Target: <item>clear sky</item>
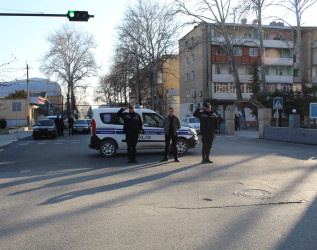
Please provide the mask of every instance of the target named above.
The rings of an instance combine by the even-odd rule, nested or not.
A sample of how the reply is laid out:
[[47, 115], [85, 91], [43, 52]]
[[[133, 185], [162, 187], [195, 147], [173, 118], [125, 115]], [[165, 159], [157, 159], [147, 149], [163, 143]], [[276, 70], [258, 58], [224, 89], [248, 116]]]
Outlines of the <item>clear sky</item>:
[[[106, 73], [115, 40], [115, 34], [114, 27], [120, 23], [127, 5], [133, 3], [134, 0], [53, 0], [0, 0], [0, 13], [33, 13], [56, 14], [66, 14], [68, 10], [84, 10], [95, 16], [87, 22], [72, 22], [73, 25], [91, 33], [95, 36], [98, 47], [95, 53], [97, 63], [101, 66], [100, 76]], [[29, 75], [30, 79], [34, 77], [47, 78], [39, 71], [40, 61], [49, 48], [47, 44], [47, 38], [50, 33], [58, 29], [64, 24], [69, 22], [66, 17], [16, 17], [0, 16], [1, 37], [0, 40], [0, 64], [11, 59], [13, 54], [18, 60], [13, 65], [16, 70], [15, 78], [26, 78], [26, 61], [30, 68]], [[306, 25], [317, 26], [316, 18], [315, 14], [317, 9], [317, 4], [308, 11], [304, 20]], [[97, 79], [91, 79], [92, 86], [96, 84]], [[253, 18], [248, 18], [248, 22], [252, 22]], [[296, 24], [292, 19], [291, 24]]]
[[[106, 67], [109, 60], [115, 39], [114, 36], [114, 27], [119, 24], [127, 5], [134, 0], [89, 0], [56, 0], [52, 1], [42, 0], [0, 0], [0, 13], [33, 13], [56, 14], [65, 14], [70, 10], [84, 10], [95, 16], [95, 18], [90, 18], [88, 22], [70, 22], [74, 26], [94, 34], [98, 47], [95, 54], [98, 65], [102, 65], [100, 75], [102, 75], [107, 71]], [[40, 60], [48, 50], [47, 38], [50, 33], [58, 29], [65, 23], [70, 23], [66, 17], [20, 17], [0, 16], [1, 37], [0, 40], [0, 64], [13, 58], [12, 54], [18, 59], [12, 66], [17, 69], [14, 77], [26, 79], [26, 61], [30, 67], [29, 78], [36, 77], [47, 78], [39, 70]], [[91, 80], [96, 82], [96, 78]]]

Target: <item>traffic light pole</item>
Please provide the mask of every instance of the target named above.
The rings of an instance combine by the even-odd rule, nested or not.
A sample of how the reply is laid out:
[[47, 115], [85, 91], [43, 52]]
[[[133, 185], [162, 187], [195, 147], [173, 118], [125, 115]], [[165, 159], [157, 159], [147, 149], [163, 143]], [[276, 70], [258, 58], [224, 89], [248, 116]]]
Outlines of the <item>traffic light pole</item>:
[[[25, 16], [42, 17], [68, 17], [68, 13], [66, 14], [32, 14], [16, 13], [0, 13], [0, 16]], [[88, 15], [88, 19], [90, 18], [94, 18], [94, 15]]]

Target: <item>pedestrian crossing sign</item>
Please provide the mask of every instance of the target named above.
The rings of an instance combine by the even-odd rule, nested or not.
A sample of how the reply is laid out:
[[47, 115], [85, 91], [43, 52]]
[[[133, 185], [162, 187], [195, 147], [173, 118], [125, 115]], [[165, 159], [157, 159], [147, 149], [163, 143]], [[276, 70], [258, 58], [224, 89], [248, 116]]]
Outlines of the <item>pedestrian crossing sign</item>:
[[273, 101], [273, 109], [280, 110], [284, 109], [283, 108], [283, 98], [277, 97], [278, 98], [274, 98]]

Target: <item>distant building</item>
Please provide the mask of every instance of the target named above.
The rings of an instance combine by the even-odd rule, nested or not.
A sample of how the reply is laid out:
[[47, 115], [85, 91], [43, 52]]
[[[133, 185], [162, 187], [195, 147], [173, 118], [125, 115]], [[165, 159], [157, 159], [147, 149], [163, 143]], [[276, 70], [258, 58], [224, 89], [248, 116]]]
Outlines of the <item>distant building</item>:
[[29, 105], [30, 109], [28, 114], [27, 107], [28, 107], [26, 98], [9, 98], [9, 96], [17, 91], [23, 90], [27, 93], [27, 79], [13, 82], [10, 82], [0, 86], [0, 117], [6, 119], [8, 123], [8, 127], [19, 125], [20, 126], [29, 126], [31, 123], [43, 118], [48, 115], [57, 114], [63, 114], [63, 104], [65, 99], [62, 92], [60, 85], [56, 82], [45, 79], [37, 78], [31, 78], [29, 81], [29, 87], [30, 101]]
[[[169, 55], [164, 57], [158, 65], [157, 75], [156, 79], [157, 79], [156, 85], [157, 83], [158, 94], [155, 90], [153, 95], [152, 92], [152, 87], [150, 83], [149, 74], [150, 74], [147, 68], [143, 69], [131, 79], [131, 83], [130, 96], [129, 95], [130, 102], [142, 105], [146, 108], [151, 108], [152, 100], [152, 95], [154, 98], [154, 100], [159, 99], [161, 103], [155, 103], [156, 107], [160, 105], [162, 112], [163, 117], [168, 114], [168, 110], [170, 103], [168, 103], [166, 99], [166, 95], [169, 89], [179, 90], [179, 59], [178, 55]], [[175, 110], [179, 109], [179, 106], [174, 106]], [[160, 110], [154, 110], [158, 112]]]

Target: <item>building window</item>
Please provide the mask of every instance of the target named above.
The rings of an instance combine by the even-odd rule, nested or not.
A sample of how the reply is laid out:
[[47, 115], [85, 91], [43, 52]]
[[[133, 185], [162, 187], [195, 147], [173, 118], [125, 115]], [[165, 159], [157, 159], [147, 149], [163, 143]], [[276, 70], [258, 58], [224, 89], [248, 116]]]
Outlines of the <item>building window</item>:
[[235, 84], [234, 83], [230, 83], [230, 93], [235, 93]]
[[242, 56], [242, 51], [241, 47], [234, 47], [233, 50], [234, 56]]
[[185, 66], [188, 66], [188, 57], [186, 57], [185, 62]]
[[229, 93], [229, 88], [228, 83], [214, 83], [214, 93]]
[[216, 66], [216, 74], [221, 74], [221, 70], [220, 66]]
[[247, 33], [244, 34], [244, 39], [251, 39], [251, 34]]
[[246, 85], [246, 92], [244, 93], [251, 93], [251, 89], [249, 84], [248, 83], [244, 84]]
[[194, 62], [194, 55], [191, 55], [191, 64], [195, 63]]
[[232, 68], [230, 63], [228, 66], [228, 74], [232, 74]]
[[277, 84], [269, 84], [269, 91], [274, 92], [277, 88]]
[[12, 111], [15, 112], [21, 112], [21, 105], [22, 107], [21, 102], [12, 102]]
[[193, 70], [191, 73], [191, 80], [193, 81], [195, 77], [194, 72]]
[[285, 91], [289, 92], [293, 90], [293, 84], [285, 84], [283, 87], [283, 91]]
[[189, 98], [189, 91], [187, 90], [186, 89], [185, 98]]
[[185, 81], [187, 82], [189, 79], [189, 74], [187, 72], [185, 75]]
[[252, 75], [252, 70], [253, 72], [252, 66], [245, 66], [245, 74], [248, 75]]
[[215, 48], [215, 55], [218, 55], [225, 56], [226, 54], [225, 50], [219, 46]]
[[249, 48], [249, 56], [253, 57], [257, 57], [258, 55], [258, 49], [256, 48]]
[[196, 98], [196, 93], [195, 89], [192, 89], [191, 92], [191, 96], [192, 98]]

